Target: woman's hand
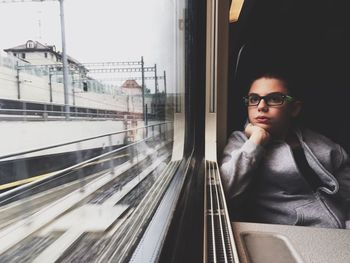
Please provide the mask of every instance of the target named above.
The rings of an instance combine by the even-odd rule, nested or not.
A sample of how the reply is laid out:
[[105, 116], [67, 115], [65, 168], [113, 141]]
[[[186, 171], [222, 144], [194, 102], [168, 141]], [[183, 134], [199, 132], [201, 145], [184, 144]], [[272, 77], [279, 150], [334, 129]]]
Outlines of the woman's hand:
[[264, 129], [258, 126], [257, 126], [250, 123], [245, 127], [245, 133], [246, 135], [249, 139], [250, 140], [256, 144], [261, 145], [265, 145], [270, 139], [270, 134]]

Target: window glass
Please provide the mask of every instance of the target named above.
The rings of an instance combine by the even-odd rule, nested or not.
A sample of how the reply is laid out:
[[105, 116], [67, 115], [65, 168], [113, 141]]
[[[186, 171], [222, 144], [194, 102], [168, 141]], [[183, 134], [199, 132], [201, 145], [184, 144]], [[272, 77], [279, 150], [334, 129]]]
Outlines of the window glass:
[[[174, 158], [174, 149], [183, 149], [183, 140], [175, 139], [175, 132], [184, 132], [185, 126], [175, 131], [174, 114], [183, 114], [184, 108], [179, 107], [184, 95], [184, 29], [179, 27], [179, 21], [184, 21], [185, 1], [161, 0], [134, 0], [126, 1], [104, 0], [77, 0], [73, 1], [50, 1], [30, 2], [2, 1], [0, 11], [0, 22], [7, 25], [2, 32], [0, 60], [0, 185], [0, 256], [2, 262], [26, 262], [36, 260], [46, 262], [73, 262], [77, 260], [84, 262], [104, 261], [111, 258], [116, 262], [130, 258], [167, 188], [181, 158], [181, 153]], [[12, 56], [19, 51], [22, 59]]]

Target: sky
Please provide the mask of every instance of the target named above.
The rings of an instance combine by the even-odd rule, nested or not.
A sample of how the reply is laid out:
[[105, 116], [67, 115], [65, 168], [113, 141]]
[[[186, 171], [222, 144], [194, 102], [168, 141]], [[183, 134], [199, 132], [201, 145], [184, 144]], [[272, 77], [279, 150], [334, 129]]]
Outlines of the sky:
[[[175, 25], [175, 0], [64, 0], [64, 6], [67, 54], [83, 63], [92, 62], [119, 61], [139, 61], [143, 55], [146, 67], [157, 64], [158, 74], [162, 74], [163, 70], [167, 70], [167, 77], [172, 78], [171, 73], [174, 69]], [[0, 3], [0, 24], [1, 29], [0, 46], [1, 50], [23, 44], [29, 39], [38, 41], [44, 44], [55, 45], [57, 49], [61, 51], [61, 33], [59, 5], [58, 1], [46, 1], [48, 2]]]

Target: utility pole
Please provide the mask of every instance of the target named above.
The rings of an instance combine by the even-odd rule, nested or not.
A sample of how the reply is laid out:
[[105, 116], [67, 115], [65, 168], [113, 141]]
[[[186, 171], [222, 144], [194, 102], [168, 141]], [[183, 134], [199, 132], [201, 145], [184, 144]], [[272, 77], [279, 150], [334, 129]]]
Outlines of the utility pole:
[[164, 95], [162, 97], [162, 102], [163, 108], [162, 108], [164, 112], [164, 121], [166, 118], [166, 112], [167, 98], [167, 94], [166, 79], [166, 72], [164, 69], [163, 81], [164, 79]]
[[166, 72], [164, 69], [164, 74], [163, 78], [164, 82], [164, 89], [165, 97], [167, 93], [166, 84]]
[[155, 91], [156, 97], [158, 93], [158, 89], [157, 85], [158, 87], [157, 82], [157, 66], [155, 63], [154, 67], [155, 71], [154, 69], [155, 73]]
[[52, 88], [52, 68], [50, 67], [48, 68], [49, 74], [49, 82], [50, 98], [50, 103], [54, 102], [53, 101]]
[[155, 75], [154, 79], [155, 77], [155, 116], [157, 120], [158, 112], [158, 110], [159, 106], [158, 108], [159, 102], [158, 93], [157, 72], [157, 66], [155, 63], [154, 67]]
[[17, 81], [17, 97], [19, 101], [21, 98], [21, 94], [20, 85], [21, 81], [20, 83], [20, 78], [19, 74], [20, 74], [19, 64], [17, 60], [16, 69], [17, 73], [16, 77]]
[[145, 123], [146, 121], [146, 116], [147, 112], [145, 110], [145, 91], [144, 74], [144, 64], [143, 55], [141, 58], [141, 71], [142, 77], [141, 75], [142, 80], [142, 84], [141, 82], [142, 88], [142, 103], [143, 119]]
[[64, 99], [65, 115], [66, 119], [69, 119], [70, 113], [69, 101], [68, 90], [68, 63], [66, 51], [65, 32], [64, 12], [63, 1], [65, 0], [59, 0], [60, 6], [60, 10], [61, 28], [62, 48], [62, 55], [63, 71], [63, 75], [64, 95]]

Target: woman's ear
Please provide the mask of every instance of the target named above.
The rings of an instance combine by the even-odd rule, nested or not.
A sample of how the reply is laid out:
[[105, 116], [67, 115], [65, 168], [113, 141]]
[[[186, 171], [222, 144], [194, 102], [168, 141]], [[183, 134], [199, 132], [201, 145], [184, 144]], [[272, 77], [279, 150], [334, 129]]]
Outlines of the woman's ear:
[[292, 117], [296, 117], [300, 114], [302, 107], [302, 102], [297, 100], [298, 101], [293, 102], [291, 106], [292, 106], [291, 109], [291, 115]]

